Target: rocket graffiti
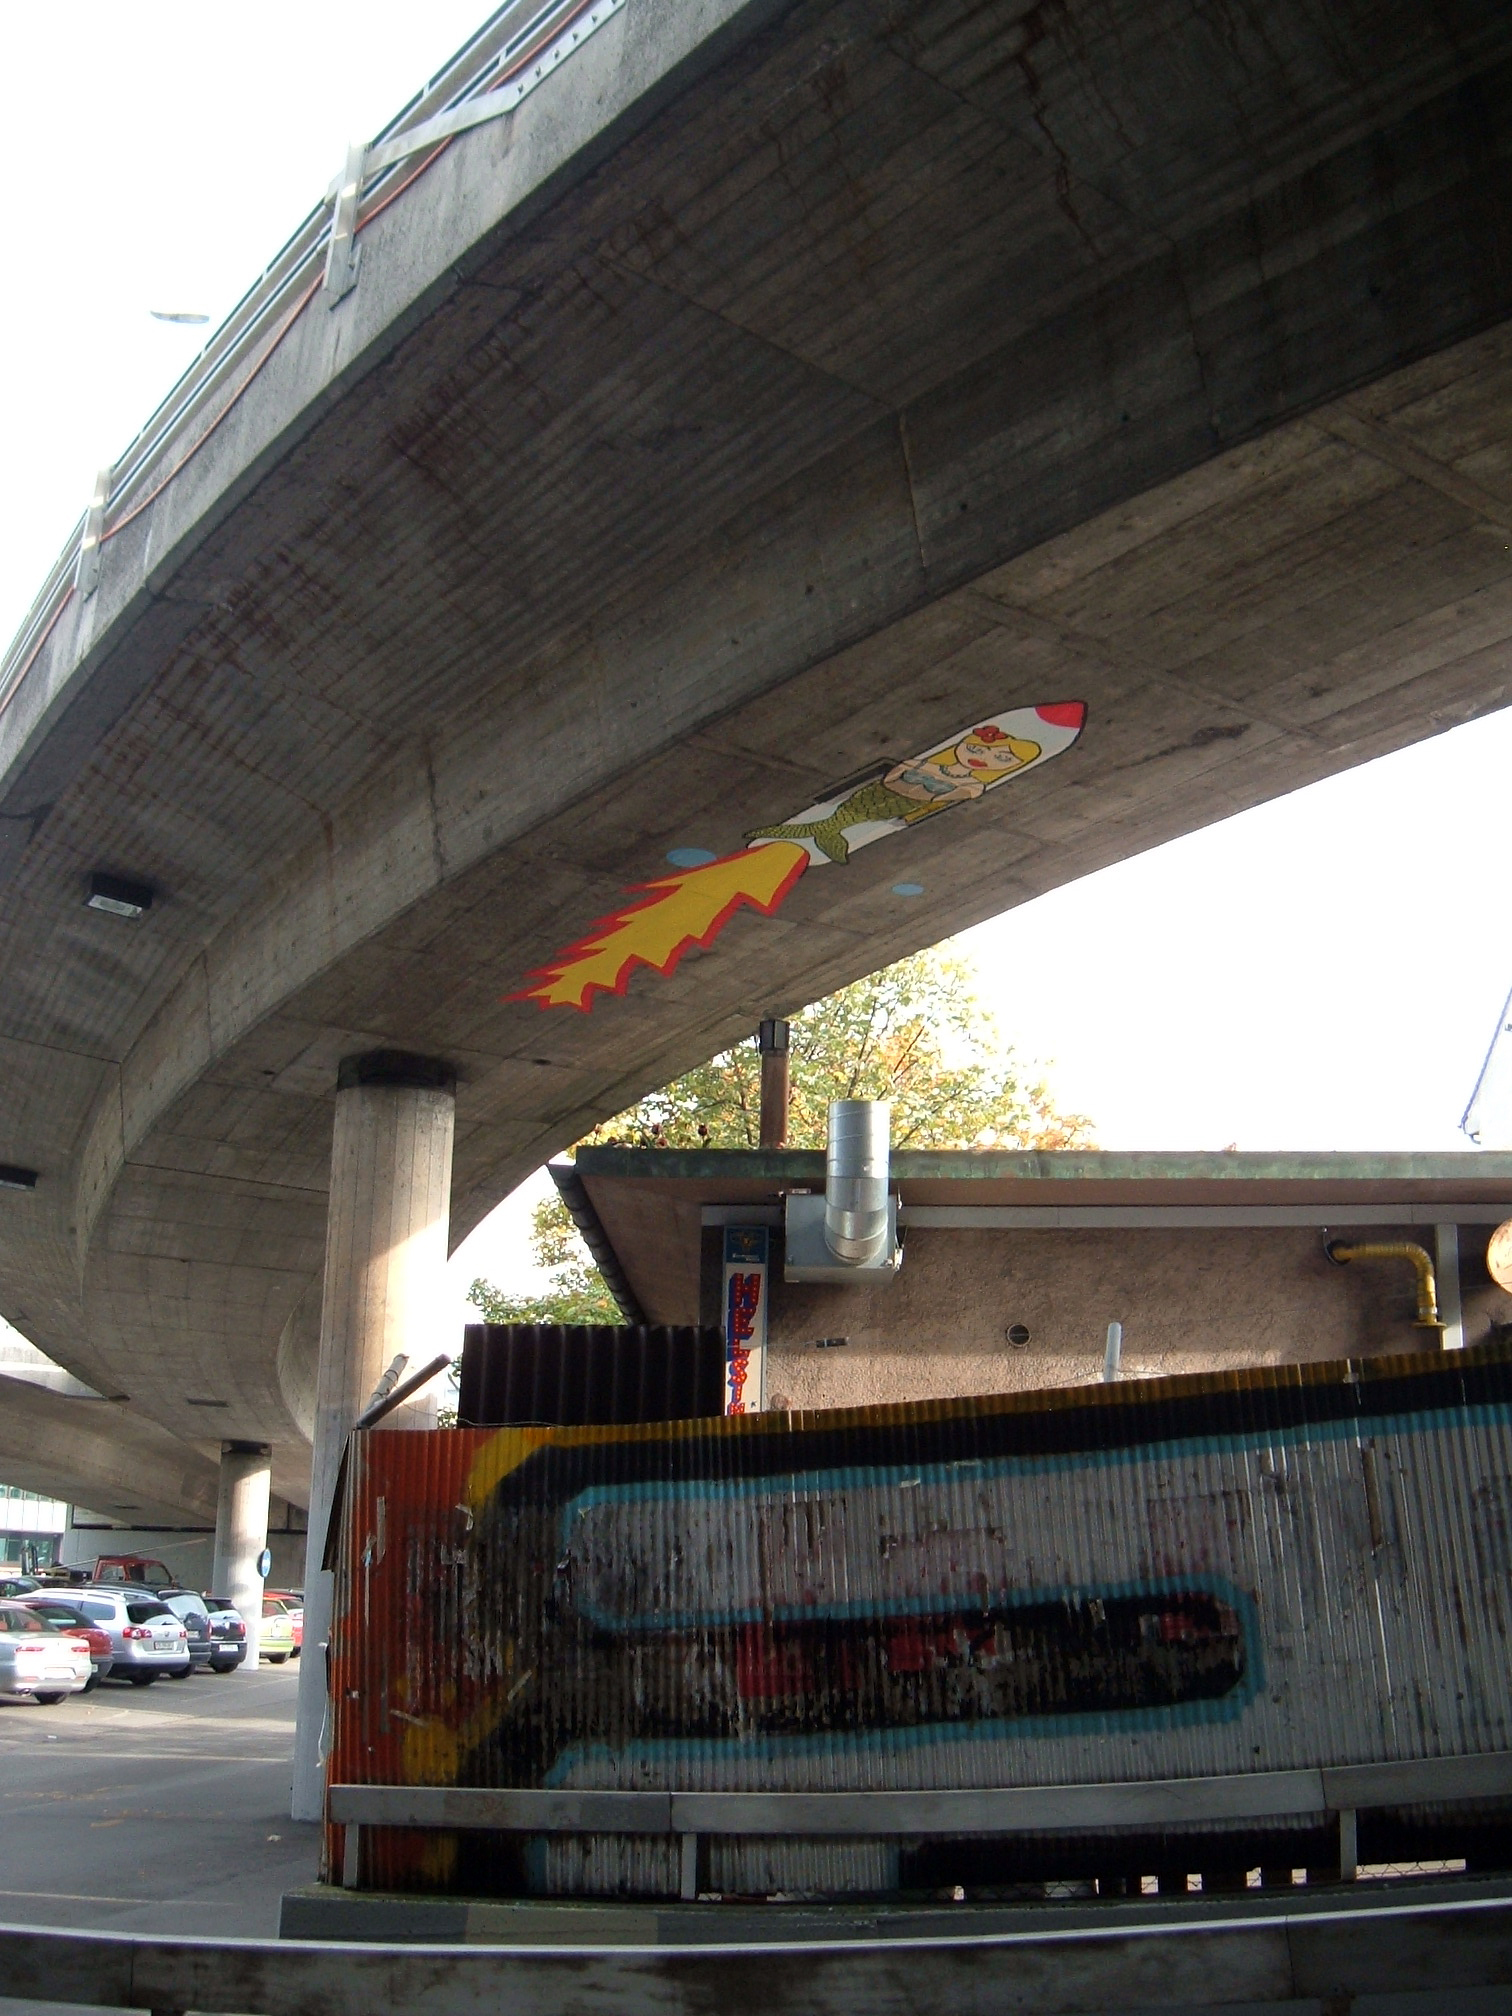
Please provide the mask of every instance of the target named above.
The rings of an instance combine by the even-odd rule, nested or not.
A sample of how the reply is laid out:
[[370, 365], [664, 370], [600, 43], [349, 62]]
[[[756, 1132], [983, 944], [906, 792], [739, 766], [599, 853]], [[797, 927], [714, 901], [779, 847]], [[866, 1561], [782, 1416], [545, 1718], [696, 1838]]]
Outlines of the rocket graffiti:
[[801, 810], [790, 819], [748, 832], [745, 846], [732, 854], [638, 885], [626, 894], [638, 898], [595, 922], [589, 931], [528, 976], [532, 984], [504, 998], [536, 1001], [542, 1008], [568, 1006], [587, 1013], [597, 992], [623, 994], [637, 965], [669, 975], [690, 947], [708, 948], [739, 908], [772, 916], [808, 868], [846, 863], [857, 850], [976, 799], [1051, 759], [1074, 744], [1085, 722], [1085, 704], [1072, 701], [1009, 710], [973, 723], [917, 754], [903, 758]]

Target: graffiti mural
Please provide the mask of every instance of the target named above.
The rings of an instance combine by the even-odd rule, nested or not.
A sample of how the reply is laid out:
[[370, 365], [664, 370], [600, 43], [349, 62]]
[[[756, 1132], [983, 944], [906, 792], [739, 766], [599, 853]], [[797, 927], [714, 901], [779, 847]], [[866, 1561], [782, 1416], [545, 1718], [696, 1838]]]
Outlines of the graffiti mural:
[[772, 916], [808, 868], [847, 862], [858, 849], [976, 799], [1064, 752], [1077, 738], [1085, 722], [1085, 704], [1073, 701], [1014, 709], [971, 723], [921, 752], [878, 767], [875, 773], [773, 825], [754, 829], [737, 852], [655, 879], [626, 892], [637, 899], [595, 922], [590, 930], [528, 976], [531, 984], [504, 998], [588, 1011], [597, 993], [623, 994], [637, 965], [669, 975], [690, 947], [707, 948], [741, 907]]
[[[1512, 1590], [1506, 1531], [1487, 1515], [1512, 1489], [1512, 1343], [1454, 1352], [1281, 1366], [824, 1413], [724, 1415], [675, 1421], [354, 1435], [342, 1508], [332, 1655], [332, 1783], [599, 1790], [846, 1791], [1128, 1784], [1512, 1749], [1512, 1703], [1505, 1682]], [[373, 1888], [512, 1894], [679, 1895], [678, 1843], [598, 1834], [539, 1837], [363, 1828], [361, 1880]], [[740, 1894], [797, 1884], [838, 1896], [899, 1887], [899, 1861], [856, 1837], [816, 1874], [811, 1843], [794, 1847], [779, 1884], [770, 1841], [731, 1840], [721, 1883]], [[1372, 1492], [1387, 1509], [1386, 1539], [1372, 1540]], [[326, 1836], [327, 1867], [343, 1866], [335, 1823]]]

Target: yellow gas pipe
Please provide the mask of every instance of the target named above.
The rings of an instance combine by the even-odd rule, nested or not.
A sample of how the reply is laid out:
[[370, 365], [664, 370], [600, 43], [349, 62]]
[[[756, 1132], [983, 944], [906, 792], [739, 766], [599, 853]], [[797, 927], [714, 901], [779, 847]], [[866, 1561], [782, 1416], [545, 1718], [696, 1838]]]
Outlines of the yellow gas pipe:
[[1351, 1244], [1339, 1241], [1329, 1241], [1324, 1248], [1328, 1259], [1338, 1265], [1359, 1261], [1397, 1259], [1408, 1261], [1415, 1269], [1417, 1296], [1416, 1326], [1442, 1330], [1444, 1326], [1439, 1317], [1433, 1259], [1422, 1245], [1406, 1241]]

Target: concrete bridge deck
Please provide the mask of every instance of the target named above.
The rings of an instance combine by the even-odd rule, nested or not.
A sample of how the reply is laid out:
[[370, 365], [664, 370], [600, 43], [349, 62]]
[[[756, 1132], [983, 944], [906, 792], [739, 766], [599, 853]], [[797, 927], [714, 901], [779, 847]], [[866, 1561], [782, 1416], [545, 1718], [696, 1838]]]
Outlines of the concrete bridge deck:
[[[296, 302], [204, 445], [172, 444], [104, 530], [94, 591], [78, 588], [8, 684], [0, 727], [0, 1162], [36, 1172], [35, 1188], [0, 1190], [0, 1311], [82, 1380], [208, 1456], [222, 1435], [270, 1443], [287, 1496], [308, 1462], [336, 1064], [386, 1046], [450, 1059], [458, 1073], [451, 1237], [462, 1237], [532, 1165], [604, 1115], [755, 1025], [892, 957], [1170, 836], [1506, 703], [1512, 603], [1512, 18], [1478, 0], [1278, 0], [1260, 16], [1225, 7], [942, 0], [628, 0], [513, 112], [458, 138], [364, 223], [357, 287]], [[722, 854], [845, 779], [1003, 709], [1071, 699], [1089, 709], [1077, 747], [1009, 790], [798, 885], [777, 917], [738, 916], [713, 948], [580, 1014], [502, 998], [681, 847]], [[81, 906], [93, 871], [150, 883], [154, 906], [134, 924]]]

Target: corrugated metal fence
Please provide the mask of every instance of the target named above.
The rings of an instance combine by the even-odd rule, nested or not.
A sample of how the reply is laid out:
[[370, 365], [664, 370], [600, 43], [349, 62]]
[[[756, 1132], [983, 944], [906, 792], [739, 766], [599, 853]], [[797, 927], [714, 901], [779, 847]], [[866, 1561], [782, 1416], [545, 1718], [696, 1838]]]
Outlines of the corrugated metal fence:
[[[1491, 1347], [1461, 1354], [1280, 1368], [827, 1414], [738, 1417], [611, 1428], [523, 1428], [364, 1436], [351, 1471], [335, 1653], [335, 1781], [356, 1783], [807, 1790], [1127, 1782], [1512, 1749], [1506, 1670], [1512, 1587], [1512, 1351]], [[389, 1886], [677, 1895], [676, 1843], [609, 1836], [510, 1839], [364, 1833], [365, 1877]], [[744, 1891], [877, 1892], [946, 1874], [949, 1856], [896, 1841], [731, 1839], [710, 1846], [709, 1888]]]

